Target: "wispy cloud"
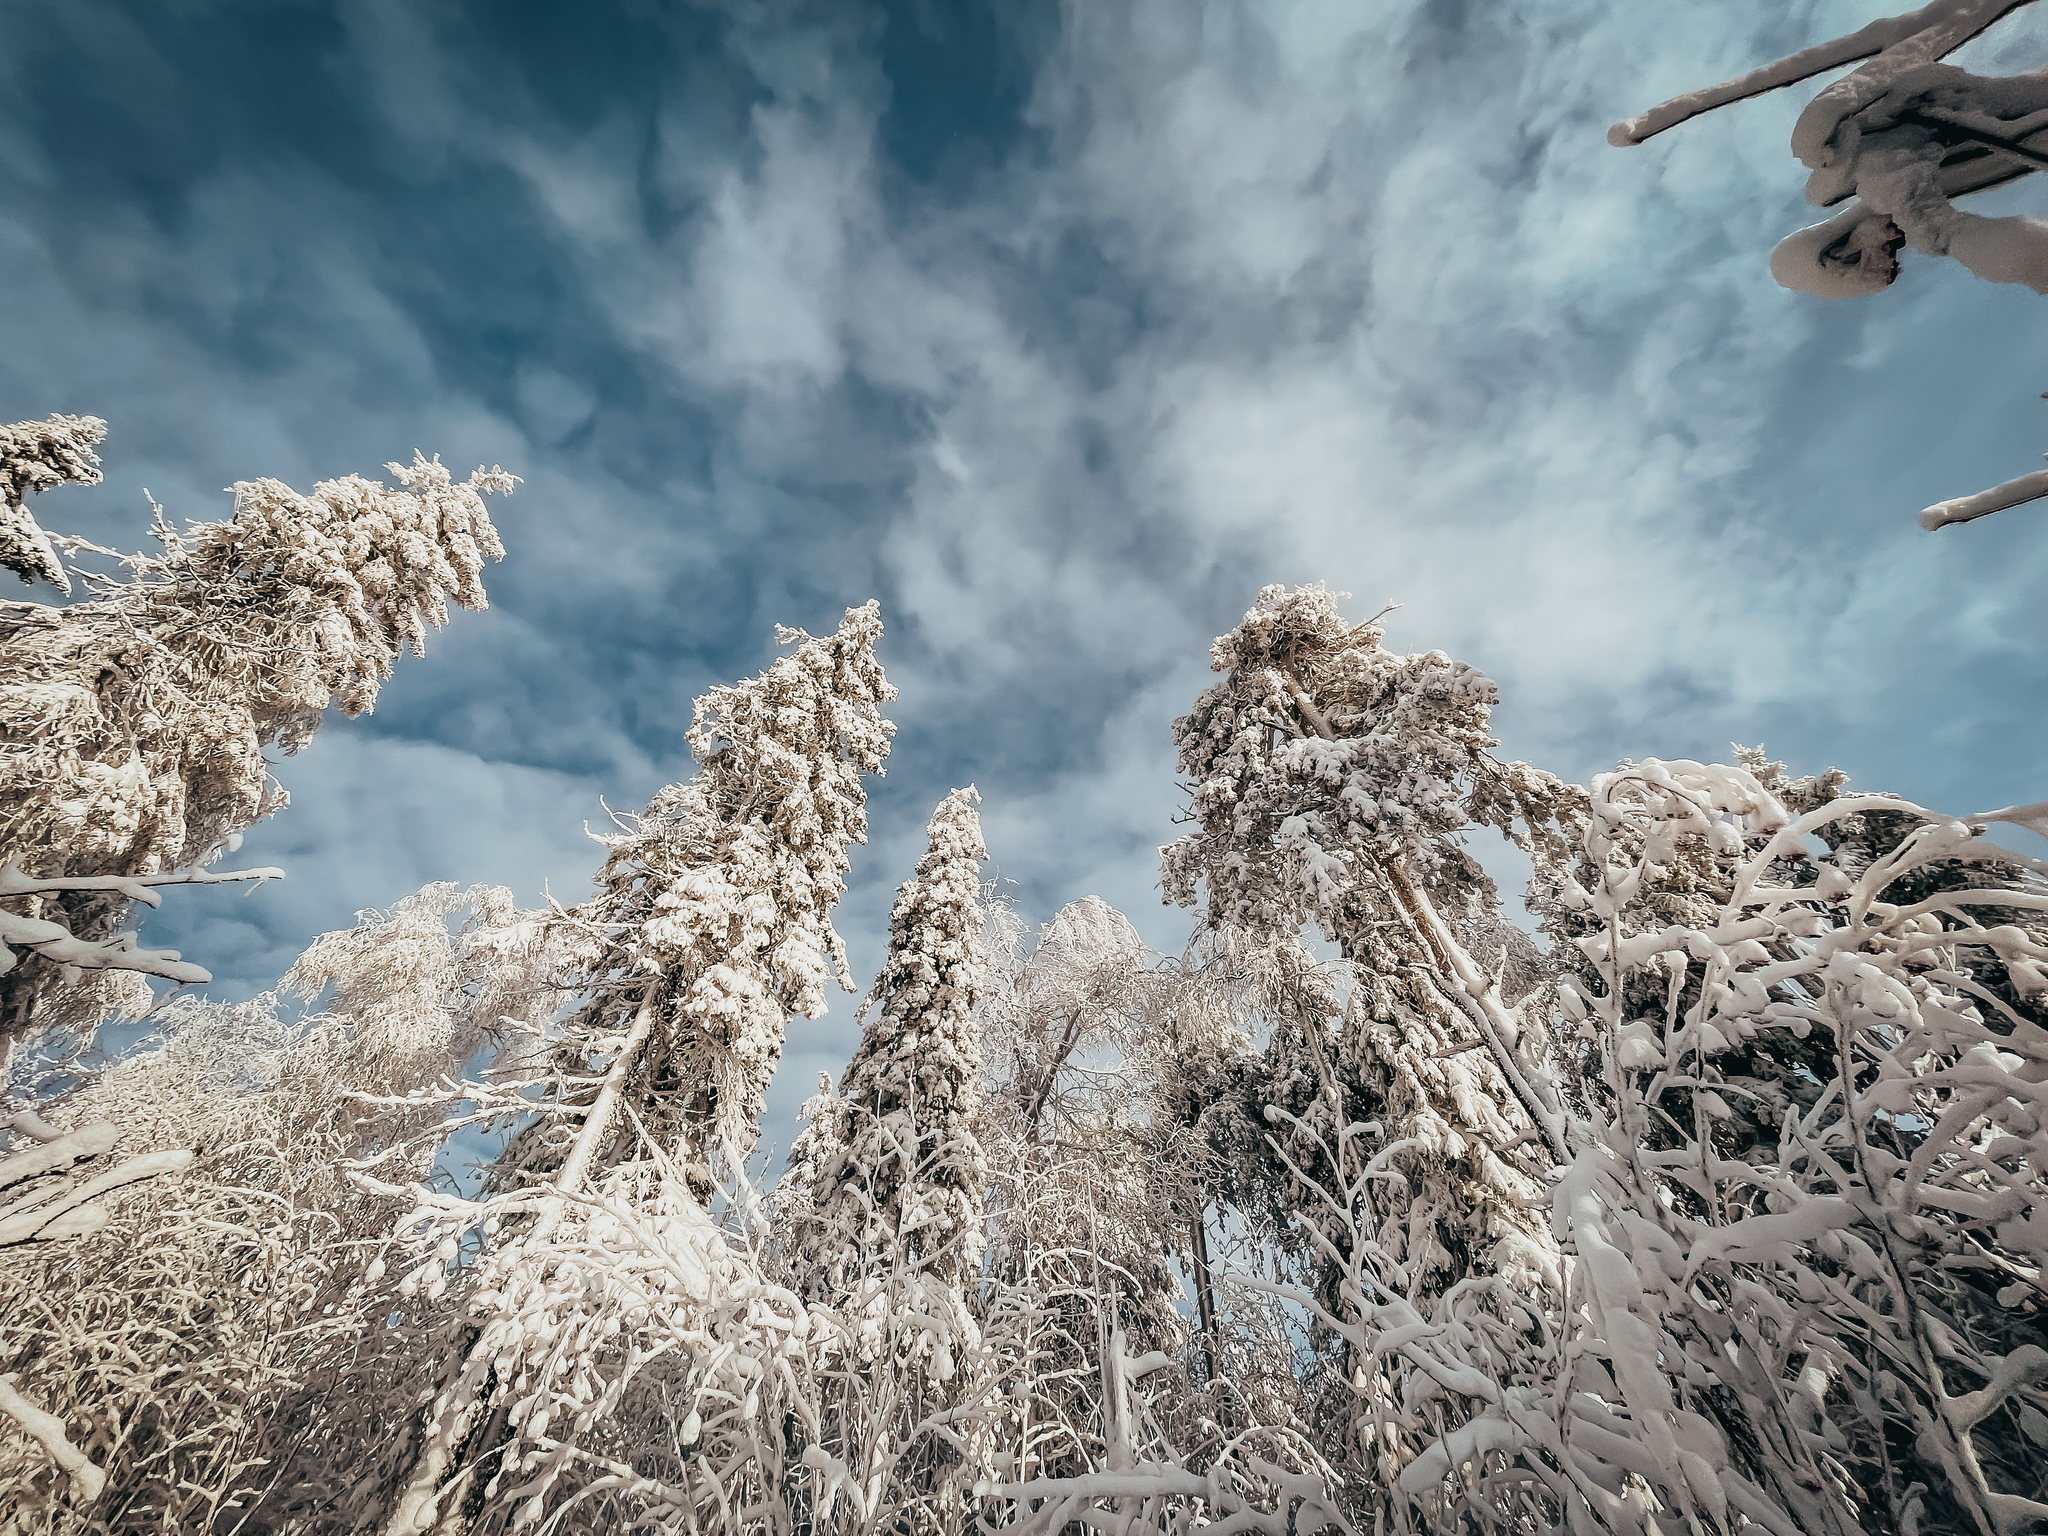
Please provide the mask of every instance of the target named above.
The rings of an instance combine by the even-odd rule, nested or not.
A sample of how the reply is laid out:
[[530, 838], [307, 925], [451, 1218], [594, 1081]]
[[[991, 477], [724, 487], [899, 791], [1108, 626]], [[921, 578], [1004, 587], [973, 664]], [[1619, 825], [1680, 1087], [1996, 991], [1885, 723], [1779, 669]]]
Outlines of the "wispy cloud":
[[[335, 726], [287, 775], [300, 803], [250, 845], [288, 852], [297, 895], [195, 920], [187, 946], [250, 985], [307, 934], [429, 878], [492, 878], [573, 895], [595, 857], [574, 829], [602, 792], [626, 807], [678, 772], [690, 694], [767, 660], [773, 621], [829, 626], [843, 604], [883, 597], [903, 733], [844, 915], [858, 968], [878, 960], [888, 897], [944, 789], [979, 782], [996, 862], [1034, 916], [1089, 889], [1127, 906], [1161, 944], [1181, 931], [1156, 905], [1151, 847], [1173, 833], [1169, 723], [1206, 679], [1206, 647], [1267, 581], [1329, 580], [1367, 611], [1398, 600], [1397, 644], [1457, 650], [1502, 680], [1507, 748], [1578, 775], [1625, 755], [1719, 755], [1733, 736], [1958, 807], [2039, 797], [2046, 543], [2022, 513], [1930, 540], [1910, 524], [1920, 504], [2019, 471], [2039, 444], [2038, 301], [1923, 260], [1877, 300], [1835, 308], [1777, 290], [1764, 263], [1776, 238], [1810, 218], [1784, 138], [1802, 97], [1766, 98], [1625, 153], [1604, 145], [1608, 121], [1867, 19], [1864, 5], [1312, 4], [745, 7], [596, 11], [567, 31], [489, 7], [359, 2], [337, 7], [160, 9], [54, 3], [18, 9], [0, 128], [0, 278], [13, 344], [0, 359], [0, 404], [19, 415], [87, 408], [112, 419], [109, 487], [70, 500], [95, 537], [132, 536], [135, 486], [208, 514], [229, 478], [342, 474], [421, 447], [522, 473], [490, 615], [459, 618], [426, 664], [406, 663], [375, 720]], [[786, 1113], [849, 1049], [845, 1012], [795, 1037], [776, 1103]]]

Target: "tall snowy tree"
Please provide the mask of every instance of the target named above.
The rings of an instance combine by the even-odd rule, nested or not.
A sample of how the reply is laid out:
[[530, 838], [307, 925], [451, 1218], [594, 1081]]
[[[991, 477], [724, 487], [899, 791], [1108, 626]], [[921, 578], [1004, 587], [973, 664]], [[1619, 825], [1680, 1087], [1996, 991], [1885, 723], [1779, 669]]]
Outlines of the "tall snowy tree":
[[[0, 976], [0, 1040], [18, 1036], [34, 1023], [86, 1018], [135, 995], [105, 980], [150, 971], [184, 981], [207, 979], [175, 955], [141, 951], [117, 933], [135, 902], [165, 883], [222, 878], [203, 869], [288, 797], [269, 775], [264, 748], [293, 752], [311, 738], [330, 703], [352, 716], [368, 712], [401, 647], [423, 655], [425, 630], [446, 624], [449, 604], [484, 608], [483, 564], [504, 554], [481, 497], [512, 490], [516, 478], [493, 468], [456, 483], [438, 461], [417, 457], [411, 466], [387, 465], [399, 488], [353, 476], [319, 483], [307, 497], [272, 479], [237, 483], [232, 517], [177, 533], [158, 511], [153, 530], [163, 552], [125, 557], [127, 578], [88, 577], [92, 598], [63, 608], [9, 601], [0, 610], [0, 937], [25, 953]], [[97, 475], [90, 449], [102, 429], [88, 418], [7, 427], [0, 459], [10, 509], [18, 509], [19, 487]]]
[[[1194, 780], [1194, 832], [1163, 851], [1165, 894], [1185, 904], [1202, 899], [1204, 922], [1290, 945], [1311, 924], [1357, 969], [1348, 1004], [1304, 990], [1274, 1042], [1269, 1100], [1301, 1124], [1287, 1152], [1299, 1202], [1314, 1204], [1305, 1179], [1344, 1182], [1354, 1171], [1321, 1165], [1345, 1123], [1374, 1121], [1394, 1153], [1375, 1196], [1374, 1229], [1409, 1301], [1424, 1307], [1471, 1275], [1501, 1274], [1529, 1288], [1554, 1288], [1561, 1280], [1556, 1244], [1530, 1207], [1540, 1202], [1547, 1170], [1567, 1158], [1565, 1110], [1548, 1072], [1547, 1030], [1502, 995], [1514, 938], [1482, 956], [1482, 940], [1503, 940], [1493, 885], [1460, 841], [1468, 828], [1492, 826], [1547, 864], [1563, 856], [1580, 793], [1541, 771], [1495, 758], [1487, 721], [1497, 693], [1485, 675], [1436, 651], [1408, 656], [1385, 651], [1377, 623], [1349, 625], [1323, 587], [1267, 588], [1239, 627], [1214, 643], [1211, 666], [1223, 676], [1174, 727], [1182, 771]], [[1420, 1442], [1376, 1424], [1377, 1442], [1361, 1445], [1365, 1476], [1389, 1483]], [[1367, 1393], [1380, 1412], [1397, 1386], [1388, 1383]], [[1316, 1259], [1326, 1286], [1335, 1282], [1334, 1253]], [[1355, 1362], [1341, 1368], [1347, 1392], [1356, 1389]]]
[[981, 1100], [982, 1045], [976, 1012], [987, 968], [979, 869], [986, 855], [971, 787], [950, 792], [930, 818], [927, 851], [892, 904], [888, 955], [867, 1004], [862, 1039], [834, 1094], [814, 1100], [784, 1181], [799, 1288], [812, 1299], [828, 1394], [818, 1449], [854, 1489], [876, 1528], [941, 1531], [958, 1526], [980, 1469], [965, 1455], [954, 1409], [990, 1388], [970, 1299], [978, 1300], [988, 1168], [974, 1131]]
[[[706, 1211], [721, 1170], [741, 1176], [790, 1017], [821, 1015], [829, 976], [852, 988], [830, 913], [843, 891], [849, 846], [866, 838], [864, 774], [881, 773], [892, 728], [879, 711], [894, 694], [875, 654], [882, 623], [875, 603], [852, 609], [829, 637], [778, 628], [778, 639], [797, 648], [757, 677], [699, 698], [689, 737], [699, 774], [661, 791], [610, 845], [594, 899], [558, 916], [563, 930], [581, 936], [583, 1005], [559, 1026], [551, 1050], [466, 1090], [488, 1109], [537, 1117], [490, 1170], [495, 1197], [476, 1202], [420, 1190], [410, 1288], [434, 1300], [452, 1288], [468, 1324], [435, 1399], [418, 1462], [388, 1523], [393, 1536], [544, 1509], [555, 1493], [575, 1504], [595, 1453], [583, 1441], [622, 1444], [614, 1418], [629, 1393], [681, 1394], [683, 1479], [722, 1476], [699, 1435], [749, 1435], [738, 1394], [717, 1429], [703, 1427], [755, 1357], [712, 1346], [729, 1305], [755, 1319], [768, 1293], [750, 1260], [733, 1250]], [[477, 1264], [452, 1273], [461, 1234], [485, 1223], [491, 1239]], [[787, 1319], [774, 1348], [793, 1347]], [[629, 1242], [638, 1258], [605, 1257]]]

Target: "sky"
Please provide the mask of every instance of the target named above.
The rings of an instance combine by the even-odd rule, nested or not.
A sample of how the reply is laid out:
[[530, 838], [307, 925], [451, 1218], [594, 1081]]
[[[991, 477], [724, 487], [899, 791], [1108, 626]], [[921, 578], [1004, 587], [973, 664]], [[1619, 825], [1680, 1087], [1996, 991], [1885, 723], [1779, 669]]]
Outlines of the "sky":
[[[828, 632], [847, 605], [881, 599], [899, 735], [839, 917], [863, 985], [880, 963], [889, 901], [947, 788], [978, 785], [994, 873], [1031, 921], [1095, 892], [1177, 950], [1188, 915], [1159, 905], [1156, 846], [1177, 834], [1171, 724], [1207, 682], [1207, 648], [1270, 583], [1327, 582], [1361, 620], [1391, 602], [1390, 645], [1459, 655], [1500, 683], [1503, 751], [1581, 781], [1626, 757], [1726, 759], [1735, 740], [1959, 813], [2048, 798], [2048, 524], [2038, 507], [1927, 535], [1917, 509], [2031, 471], [2048, 442], [2043, 299], [1911, 252], [1893, 290], [1840, 304], [1780, 291], [1766, 265], [1777, 239], [1814, 219], [1786, 139], [1809, 86], [1715, 113], [1629, 151], [1605, 144], [1610, 122], [1872, 20], [1870, 3], [1391, 0], [1230, 4], [1175, 0], [515, 4], [504, 0], [15, 0], [0, 10], [0, 421], [85, 412], [109, 421], [104, 484], [40, 497], [44, 526], [134, 548], [146, 539], [145, 487], [177, 518], [224, 516], [231, 482], [270, 475], [300, 486], [426, 452], [524, 477], [493, 510], [510, 553], [486, 575], [491, 598], [401, 664], [370, 718], [338, 719], [278, 771], [294, 800], [239, 856], [290, 871], [260, 892], [177, 891], [143, 931], [213, 969], [224, 997], [263, 988], [311, 937], [434, 880], [484, 881], [579, 900], [601, 855], [582, 827], [686, 774], [691, 698], [770, 661], [777, 622]], [[793, 1026], [768, 1138], [853, 1046], [851, 998]], [[2048, 16], [2023, 10], [1952, 61], [1993, 74], [2048, 64]], [[2032, 178], [1976, 203], [1983, 212], [2042, 212]]]

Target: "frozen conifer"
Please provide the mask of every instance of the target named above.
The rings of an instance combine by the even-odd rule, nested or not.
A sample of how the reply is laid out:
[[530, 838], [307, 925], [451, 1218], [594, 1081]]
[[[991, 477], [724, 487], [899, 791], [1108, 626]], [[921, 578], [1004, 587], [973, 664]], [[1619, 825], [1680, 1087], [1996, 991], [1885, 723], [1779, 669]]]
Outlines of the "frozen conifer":
[[903, 1260], [922, 1261], [957, 1290], [979, 1269], [987, 1167], [972, 1127], [979, 1110], [982, 1049], [975, 1013], [985, 980], [979, 865], [986, 858], [973, 787], [953, 791], [938, 805], [928, 827], [928, 850], [893, 903], [888, 957], [875, 986], [862, 1038], [833, 1099], [826, 1101], [792, 1153], [792, 1165], [812, 1170], [807, 1261], [821, 1287], [839, 1290], [875, 1256], [890, 1256], [901, 1243]]

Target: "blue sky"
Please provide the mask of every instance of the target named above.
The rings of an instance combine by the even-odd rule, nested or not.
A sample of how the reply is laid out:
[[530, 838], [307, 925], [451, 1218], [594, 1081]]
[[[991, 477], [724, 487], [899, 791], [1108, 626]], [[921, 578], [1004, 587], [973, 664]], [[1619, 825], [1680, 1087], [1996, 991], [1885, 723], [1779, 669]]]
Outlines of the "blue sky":
[[[178, 517], [221, 516], [230, 481], [270, 474], [300, 485], [426, 451], [520, 473], [486, 615], [465, 614], [395, 676], [373, 718], [336, 721], [280, 772], [296, 803], [244, 850], [292, 875], [253, 896], [183, 892], [149, 926], [244, 993], [276, 975], [309, 937], [434, 879], [489, 880], [578, 899], [598, 858], [580, 825], [681, 775], [691, 696], [767, 661], [775, 622], [828, 629], [846, 604], [881, 598], [901, 732], [841, 921], [865, 976], [932, 804], [953, 784], [979, 784], [994, 862], [1032, 918], [1096, 891], [1173, 947], [1185, 921], [1157, 905], [1155, 854], [1177, 805], [1168, 727], [1206, 680], [1206, 647], [1269, 581], [1327, 580], [1364, 614], [1398, 601], [1392, 644], [1457, 653], [1501, 682], [1506, 750], [1580, 779], [1624, 756], [1725, 756], [1731, 739], [1959, 811], [2042, 798], [2048, 526], [2036, 508], [1927, 536], [1917, 509], [2035, 468], [2048, 441], [2040, 299], [1911, 254], [1893, 291], [1837, 306], [1778, 290], [1765, 263], [1778, 238], [1814, 218], [1785, 140], [1807, 88], [1713, 115], [1628, 152], [1605, 145], [1609, 122], [1872, 19], [1870, 4], [1377, 3], [519, 4], [16, 0], [0, 18], [0, 420], [85, 411], [109, 419], [105, 485], [39, 499], [45, 525], [133, 546], [143, 539], [145, 485]], [[852, 1048], [846, 1004], [793, 1032], [770, 1133]], [[2009, 73], [2048, 62], [2042, 21], [2022, 11], [1957, 61]], [[2026, 180], [1995, 211], [2041, 211]]]

